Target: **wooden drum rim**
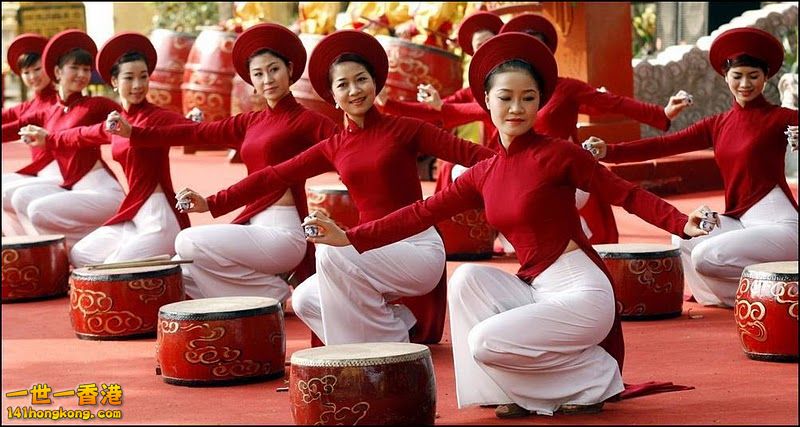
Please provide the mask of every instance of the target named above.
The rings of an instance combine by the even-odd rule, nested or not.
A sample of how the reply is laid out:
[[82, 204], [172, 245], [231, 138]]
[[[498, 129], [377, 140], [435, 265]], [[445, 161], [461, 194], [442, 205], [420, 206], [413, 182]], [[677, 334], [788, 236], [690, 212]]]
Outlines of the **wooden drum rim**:
[[[193, 300], [182, 301], [164, 305], [159, 310], [158, 315], [159, 319], [168, 320], [208, 321], [219, 320], [228, 320], [259, 316], [279, 312], [281, 311], [280, 303], [276, 299], [261, 297], [220, 297], [216, 298], [208, 298]], [[260, 301], [262, 305], [250, 308], [235, 309], [228, 311], [207, 312], [197, 313], [170, 311], [177, 309], [175, 307], [199, 305], [208, 300], [214, 300], [233, 299], [253, 299], [253, 303]]]
[[[430, 358], [431, 354], [429, 348], [423, 345], [411, 343], [363, 343], [361, 344], [346, 344], [312, 348], [298, 351], [293, 354], [291, 358], [291, 365], [295, 366], [312, 367], [362, 367], [394, 364], [415, 361]], [[344, 351], [353, 350], [367, 349], [374, 346], [389, 344], [402, 344], [408, 351], [407, 353], [388, 356], [380, 356], [343, 359], [333, 359], [335, 358], [321, 359], [315, 358], [315, 356], [332, 356], [330, 353], [340, 350]], [[392, 345], [396, 347], [401, 350], [401, 346]]]

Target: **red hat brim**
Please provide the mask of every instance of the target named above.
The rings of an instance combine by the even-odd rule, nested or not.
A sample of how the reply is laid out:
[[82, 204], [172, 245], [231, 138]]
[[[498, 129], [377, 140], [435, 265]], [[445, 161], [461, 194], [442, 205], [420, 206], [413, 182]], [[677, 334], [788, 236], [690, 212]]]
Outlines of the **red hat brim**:
[[336, 103], [330, 89], [329, 72], [330, 66], [340, 55], [348, 53], [358, 55], [372, 65], [375, 75], [376, 94], [381, 91], [386, 81], [389, 67], [387, 54], [381, 44], [372, 35], [355, 30], [340, 30], [325, 37], [319, 42], [312, 52], [309, 60], [308, 69], [309, 80], [319, 96], [331, 104]]
[[458, 42], [463, 52], [469, 55], [473, 55], [472, 40], [474, 33], [478, 31], [485, 30], [498, 35], [503, 25], [502, 19], [496, 14], [489, 12], [477, 12], [464, 19], [458, 30]]
[[305, 48], [297, 35], [286, 27], [276, 24], [264, 23], [250, 27], [238, 36], [233, 47], [232, 54], [233, 65], [241, 78], [248, 83], [252, 84], [249, 72], [248, 61], [255, 52], [264, 49], [272, 50], [292, 62], [292, 70], [291, 83], [295, 82], [302, 76], [306, 63], [307, 56]]
[[531, 13], [526, 13], [517, 16], [508, 21], [500, 30], [500, 33], [511, 32], [525, 32], [529, 30], [534, 32], [541, 33], [545, 38], [544, 42], [554, 55], [558, 45], [558, 35], [555, 27], [548, 19], [543, 16]]
[[42, 55], [45, 71], [52, 81], [56, 80], [54, 69], [57, 65], [59, 60], [64, 54], [69, 52], [74, 49], [79, 48], [88, 52], [93, 60], [97, 53], [97, 47], [93, 40], [84, 31], [74, 30], [66, 30], [53, 36], [46, 45]]
[[724, 76], [726, 61], [745, 54], [763, 61], [768, 65], [768, 78], [774, 76], [780, 69], [783, 63], [784, 51], [782, 44], [770, 33], [754, 28], [738, 28], [726, 31], [717, 37], [712, 44], [709, 51], [709, 61], [712, 66], [719, 74]]
[[471, 61], [469, 71], [469, 82], [472, 93], [476, 101], [484, 110], [489, 111], [485, 101], [485, 94], [484, 81], [491, 71], [499, 65], [511, 60], [517, 59], [529, 63], [541, 79], [544, 87], [540, 89], [540, 98], [539, 109], [543, 108], [554, 91], [557, 82], [558, 72], [556, 60], [547, 46], [538, 39], [525, 33], [515, 32], [510, 32], [495, 36], [488, 41], [476, 52]]
[[129, 52], [135, 51], [142, 54], [146, 59], [148, 74], [152, 74], [155, 68], [157, 61], [157, 53], [151, 41], [145, 36], [141, 34], [133, 32], [122, 32], [114, 36], [105, 43], [97, 55], [96, 62], [96, 68], [101, 77], [108, 83], [111, 84], [111, 69], [120, 57]]
[[21, 55], [28, 53], [36, 53], [41, 56], [48, 41], [46, 37], [33, 33], [27, 33], [16, 36], [9, 46], [7, 52], [7, 62], [12, 71], [19, 76], [22, 73], [18, 66], [18, 61]]

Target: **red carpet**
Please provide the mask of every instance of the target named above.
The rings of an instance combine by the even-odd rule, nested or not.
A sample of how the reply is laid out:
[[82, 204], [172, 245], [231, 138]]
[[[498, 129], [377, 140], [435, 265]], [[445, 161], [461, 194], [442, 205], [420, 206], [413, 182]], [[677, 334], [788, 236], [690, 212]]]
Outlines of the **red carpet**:
[[[122, 420], [91, 420], [98, 424], [292, 424], [287, 393], [275, 391], [285, 383], [281, 380], [232, 387], [188, 388], [164, 384], [155, 373], [154, 338], [129, 341], [84, 341], [76, 338], [69, 323], [66, 297], [54, 300], [2, 305], [2, 383], [3, 423], [70, 424], [84, 423], [76, 420], [44, 421], [8, 419], [8, 407], [33, 406], [37, 409], [119, 409], [124, 414]], [[437, 379], [437, 423], [470, 425], [503, 424], [770, 424], [798, 425], [798, 365], [753, 361], [743, 355], [731, 310], [685, 302], [683, 315], [675, 319], [623, 323], [627, 348], [624, 376], [626, 383], [664, 381], [693, 386], [693, 390], [651, 395], [607, 404], [599, 415], [536, 417], [510, 421], [496, 419], [491, 408], [457, 409], [448, 326], [441, 344], [431, 346]], [[173, 149], [173, 175], [177, 189], [187, 185], [207, 195], [244, 177], [244, 165], [228, 165], [225, 152], [200, 152], [195, 155], [182, 155], [180, 149]], [[7, 397], [6, 393], [27, 389], [44, 382], [55, 391], [75, 390], [80, 384], [120, 384], [124, 394], [122, 406], [78, 406], [78, 397], [54, 397], [51, 405], [31, 405], [31, 396]], [[622, 242], [669, 242], [669, 235], [615, 207]], [[666, 199], [686, 213], [703, 203], [721, 211], [723, 195], [718, 191], [670, 196]], [[295, 316], [286, 315], [287, 355], [309, 346], [309, 331]], [[17, 143], [3, 146], [3, 171], [12, 171], [27, 159], [26, 148]], [[515, 260], [507, 258], [481, 262], [513, 272], [519, 267]], [[193, 225], [222, 222], [236, 215], [232, 213], [216, 220], [205, 214], [192, 214]], [[337, 177], [328, 175], [311, 180], [310, 185], [335, 181]], [[449, 274], [461, 263], [448, 261]], [[424, 183], [426, 193], [433, 191], [433, 183]], [[112, 168], [121, 176], [118, 164], [111, 162]], [[109, 151], [104, 148], [104, 157], [110, 160]]]

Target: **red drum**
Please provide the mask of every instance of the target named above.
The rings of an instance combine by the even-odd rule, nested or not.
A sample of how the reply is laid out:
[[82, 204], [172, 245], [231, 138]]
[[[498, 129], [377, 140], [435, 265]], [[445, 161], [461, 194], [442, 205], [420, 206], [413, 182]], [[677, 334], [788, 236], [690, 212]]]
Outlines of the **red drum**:
[[264, 110], [267, 106], [267, 100], [262, 96], [255, 94], [253, 86], [244, 81], [242, 78], [237, 75], [233, 79], [232, 83], [231, 104], [231, 115], [235, 115], [252, 111], [259, 111]]
[[679, 316], [682, 311], [684, 284], [684, 276], [679, 249], [671, 245], [630, 243], [632, 244], [602, 244], [593, 246], [603, 260], [611, 275], [616, 299], [617, 309], [623, 320], [644, 320], [669, 318]]
[[232, 81], [235, 74], [231, 53], [237, 34], [214, 29], [205, 29], [200, 33], [190, 51], [185, 68], [181, 88], [183, 92], [183, 114], [188, 113], [192, 108], [196, 107], [203, 111], [205, 121], [215, 121], [230, 117], [231, 113], [231, 103]]
[[756, 360], [798, 362], [798, 261], [786, 261], [757, 264], [746, 267], [742, 274], [737, 292], [734, 312], [740, 337], [744, 352], [750, 358]]
[[284, 319], [280, 304], [276, 299], [257, 297], [219, 297], [184, 301], [166, 305], [159, 310], [159, 322], [156, 347], [157, 359], [164, 382], [183, 386], [212, 386], [255, 381], [284, 376], [285, 350]]
[[183, 115], [181, 86], [184, 72], [185, 64], [196, 37], [189, 34], [177, 32], [165, 29], [155, 29], [151, 33], [149, 38], [156, 50], [158, 57], [155, 69], [150, 77], [149, 89], [147, 96], [148, 101], [161, 107]]
[[450, 261], [465, 261], [491, 259], [493, 252], [493, 244], [496, 232], [488, 223], [483, 209], [469, 209], [437, 224], [437, 228], [441, 235], [445, 247], [446, 259]]
[[297, 351], [291, 356], [290, 381], [289, 390], [294, 422], [298, 425], [434, 425], [436, 409], [436, 385], [430, 350], [424, 345], [405, 343], [363, 343], [355, 344], [334, 345]]
[[70, 317], [73, 328], [78, 338], [92, 340], [117, 340], [152, 336], [156, 331], [158, 310], [162, 305], [183, 300], [185, 296], [180, 266], [175, 265], [91, 270], [84, 268], [74, 270], [70, 277]]
[[69, 263], [64, 235], [42, 235], [40, 236], [2, 236], [2, 303], [32, 300], [65, 295], [68, 289]]
[[[308, 70], [306, 66], [300, 79], [291, 86], [291, 90], [295, 98], [300, 104], [309, 109], [320, 113], [330, 118], [336, 123], [340, 125], [343, 123], [343, 115], [341, 110], [338, 110], [332, 105], [323, 100], [314, 90], [308, 77]], [[313, 34], [300, 34], [299, 37], [306, 51], [309, 58], [314, 48], [324, 36]]]
[[342, 185], [320, 185], [318, 186], [311, 186], [306, 188], [307, 201], [309, 212], [319, 210], [332, 219], [343, 231], [353, 227], [359, 224], [359, 213], [347, 190], [346, 186]]
[[421, 84], [430, 84], [436, 88], [442, 98], [448, 96], [462, 88], [463, 76], [462, 63], [460, 57], [445, 50], [430, 46], [417, 44], [395, 37], [379, 35], [375, 37], [386, 50], [389, 63], [389, 71], [386, 83], [388, 96], [394, 100], [401, 101], [416, 102], [417, 86]]

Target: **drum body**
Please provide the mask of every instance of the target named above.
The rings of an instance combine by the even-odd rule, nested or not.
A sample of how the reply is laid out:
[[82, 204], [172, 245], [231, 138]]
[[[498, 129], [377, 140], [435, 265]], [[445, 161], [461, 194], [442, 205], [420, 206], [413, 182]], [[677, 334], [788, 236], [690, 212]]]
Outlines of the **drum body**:
[[430, 84], [437, 90], [442, 98], [450, 95], [462, 88], [463, 76], [461, 58], [445, 50], [430, 46], [417, 44], [395, 37], [379, 35], [375, 37], [386, 51], [389, 63], [389, 70], [386, 83], [387, 93], [390, 98], [399, 101], [416, 102], [417, 86], [421, 84]]
[[279, 301], [270, 298], [252, 297], [220, 297], [185, 301], [162, 306], [159, 312], [156, 352], [162, 378], [166, 383], [189, 386], [208, 386], [257, 381], [282, 376], [285, 371], [285, 342], [283, 313]]
[[203, 111], [205, 121], [214, 121], [231, 117], [231, 103], [232, 81], [235, 74], [232, 59], [232, 50], [236, 37], [235, 33], [212, 29], [205, 29], [198, 36], [190, 51], [185, 67], [181, 88], [183, 93], [182, 100], [183, 114], [188, 113], [192, 108], [196, 107]]
[[437, 224], [437, 228], [441, 235], [445, 247], [446, 259], [452, 261], [462, 261], [491, 259], [493, 252], [493, 247], [495, 232], [488, 223], [483, 209], [469, 209]]
[[149, 38], [156, 50], [158, 57], [157, 64], [150, 78], [149, 88], [147, 98], [149, 102], [176, 113], [183, 114], [181, 87], [186, 61], [196, 38], [189, 34], [177, 32], [165, 29], [155, 29], [151, 33]]
[[43, 235], [41, 236], [2, 236], [2, 303], [32, 300], [65, 295], [68, 289], [69, 263], [64, 235]]
[[[309, 109], [320, 113], [330, 118], [336, 123], [340, 125], [343, 123], [343, 114], [341, 110], [337, 110], [334, 106], [328, 103], [319, 96], [313, 88], [308, 76], [308, 69], [305, 67], [302, 76], [291, 86], [291, 90], [295, 98], [300, 104]], [[307, 53], [307, 57], [310, 57], [313, 50], [319, 42], [325, 36], [314, 34], [300, 34], [299, 37]]]
[[93, 340], [116, 340], [152, 336], [156, 331], [158, 310], [162, 305], [182, 301], [185, 297], [181, 271], [179, 265], [90, 270], [86, 268], [75, 269], [72, 273], [69, 280], [71, 286], [70, 299], [70, 318], [74, 331], [79, 338]]
[[320, 211], [333, 220], [343, 231], [353, 227], [359, 224], [359, 213], [347, 189], [344, 185], [320, 185], [307, 187], [306, 191], [308, 208], [310, 213], [316, 210]]
[[646, 320], [675, 317], [680, 315], [682, 311], [684, 284], [684, 277], [679, 248], [669, 245], [631, 243], [633, 244], [608, 244], [594, 245], [594, 249], [598, 252], [611, 274], [616, 299], [617, 309], [621, 314], [623, 320]]
[[289, 393], [295, 425], [356, 425], [434, 425], [436, 409], [436, 385], [430, 351], [426, 346], [407, 343], [364, 343], [326, 346], [298, 351], [291, 356]]
[[798, 261], [787, 261], [758, 264], [749, 266], [743, 271], [737, 291], [734, 313], [740, 338], [745, 353], [750, 359], [773, 361], [798, 361]]

